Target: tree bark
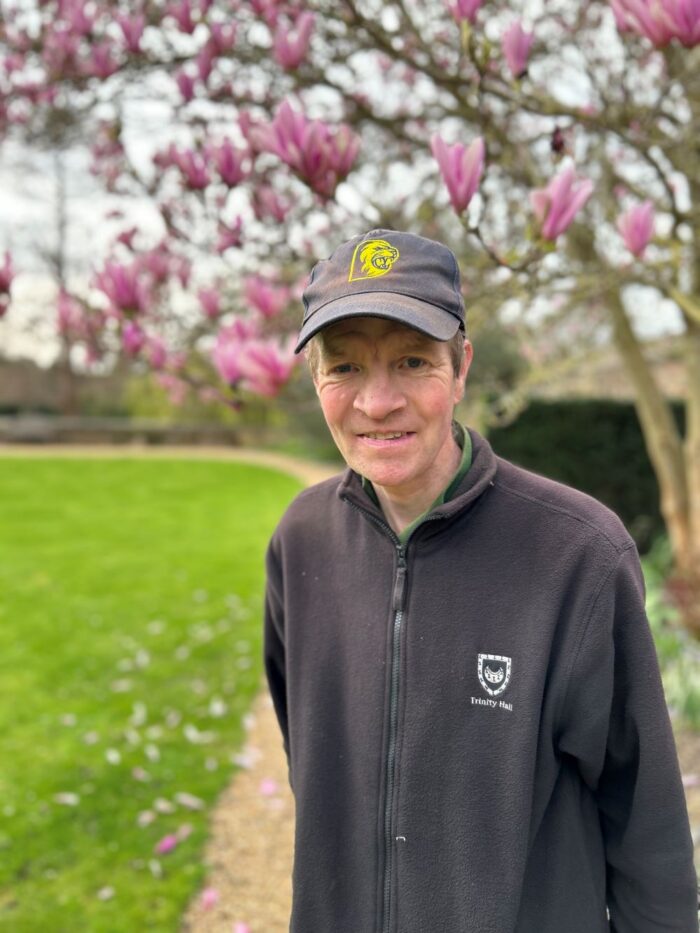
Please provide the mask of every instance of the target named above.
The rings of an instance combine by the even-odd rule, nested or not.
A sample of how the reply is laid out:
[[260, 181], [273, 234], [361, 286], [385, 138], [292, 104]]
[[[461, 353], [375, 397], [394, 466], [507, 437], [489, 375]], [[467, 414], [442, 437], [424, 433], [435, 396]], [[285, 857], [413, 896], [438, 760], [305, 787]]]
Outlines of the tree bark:
[[660, 506], [669, 534], [675, 564], [679, 568], [685, 567], [692, 550], [692, 540], [690, 518], [690, 499], [683, 443], [669, 404], [663, 395], [643, 354], [628, 318], [619, 291], [609, 291], [608, 305], [612, 318], [615, 343], [635, 387], [635, 404], [648, 453], [658, 480], [660, 491]]

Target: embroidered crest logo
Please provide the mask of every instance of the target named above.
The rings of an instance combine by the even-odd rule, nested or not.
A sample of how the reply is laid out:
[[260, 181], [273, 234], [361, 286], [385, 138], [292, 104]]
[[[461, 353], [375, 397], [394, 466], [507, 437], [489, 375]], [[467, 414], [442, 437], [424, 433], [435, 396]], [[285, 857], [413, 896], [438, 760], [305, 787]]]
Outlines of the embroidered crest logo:
[[478, 677], [481, 685], [489, 696], [495, 697], [501, 695], [506, 689], [511, 678], [512, 662], [510, 657], [487, 654], [478, 654]]
[[352, 281], [375, 278], [387, 274], [399, 257], [399, 251], [386, 240], [381, 239], [360, 242], [354, 250], [348, 280]]

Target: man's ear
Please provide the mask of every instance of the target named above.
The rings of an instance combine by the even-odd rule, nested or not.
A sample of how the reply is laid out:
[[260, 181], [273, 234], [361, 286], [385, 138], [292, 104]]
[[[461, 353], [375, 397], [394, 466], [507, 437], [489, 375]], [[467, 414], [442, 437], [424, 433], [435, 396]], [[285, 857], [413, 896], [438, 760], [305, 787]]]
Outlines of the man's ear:
[[465, 389], [465, 385], [468, 374], [473, 358], [473, 347], [470, 341], [465, 338], [464, 343], [464, 355], [460, 367], [460, 371], [457, 380], [455, 404], [463, 398]]

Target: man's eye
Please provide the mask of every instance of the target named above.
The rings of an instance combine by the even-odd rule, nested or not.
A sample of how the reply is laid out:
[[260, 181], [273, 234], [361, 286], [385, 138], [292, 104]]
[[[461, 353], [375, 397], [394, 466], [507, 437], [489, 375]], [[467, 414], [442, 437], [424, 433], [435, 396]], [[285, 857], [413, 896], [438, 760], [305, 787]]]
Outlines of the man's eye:
[[426, 363], [422, 358], [414, 357], [409, 357], [404, 360], [404, 364], [406, 368], [413, 369], [417, 369], [422, 367]]
[[343, 364], [338, 364], [331, 368], [331, 372], [335, 374], [347, 374], [353, 371], [353, 364], [347, 363], [341, 363]]

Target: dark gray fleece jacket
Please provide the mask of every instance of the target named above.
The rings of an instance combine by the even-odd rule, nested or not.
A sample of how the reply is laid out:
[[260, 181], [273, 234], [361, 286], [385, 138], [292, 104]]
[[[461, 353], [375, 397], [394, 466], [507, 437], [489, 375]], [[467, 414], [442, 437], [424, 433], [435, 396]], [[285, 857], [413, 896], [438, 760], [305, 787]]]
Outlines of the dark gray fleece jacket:
[[497, 459], [486, 441], [473, 432], [474, 460], [454, 499], [434, 510], [402, 547], [352, 471], [304, 491], [289, 508], [269, 545], [265, 635], [265, 669], [283, 736], [297, 806], [291, 933], [693, 933], [698, 929], [691, 839], [677, 760], [644, 606], [643, 581], [634, 545], [618, 519], [594, 499]]

